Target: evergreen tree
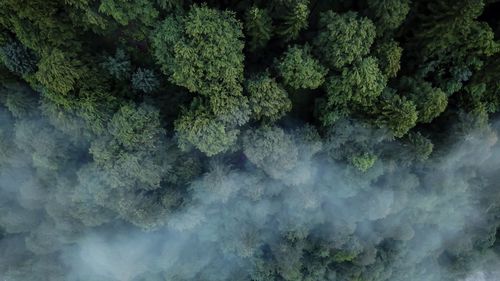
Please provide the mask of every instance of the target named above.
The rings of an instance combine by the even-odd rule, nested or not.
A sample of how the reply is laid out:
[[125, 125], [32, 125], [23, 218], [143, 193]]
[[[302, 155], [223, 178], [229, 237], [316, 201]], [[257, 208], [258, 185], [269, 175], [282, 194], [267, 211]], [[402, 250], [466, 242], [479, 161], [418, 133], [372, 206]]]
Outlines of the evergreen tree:
[[447, 105], [447, 96], [441, 89], [433, 87], [430, 83], [422, 80], [413, 79], [408, 77], [403, 77], [401, 80], [401, 84], [400, 88], [405, 92], [410, 100], [417, 106], [418, 116], [418, 121], [424, 123], [429, 123], [446, 109]]
[[245, 155], [252, 163], [261, 168], [272, 177], [277, 178], [281, 178], [297, 164], [298, 151], [290, 136], [285, 133], [281, 128], [275, 127], [264, 127], [252, 132], [248, 132], [243, 139], [243, 151]]
[[308, 5], [310, 0], [295, 0], [293, 1], [289, 1], [285, 4], [286, 8], [286, 14], [283, 15], [282, 19], [282, 23], [278, 26], [277, 33], [283, 37], [284, 37], [285, 41], [293, 40], [297, 38], [302, 30], [308, 28], [308, 19], [310, 11]]
[[331, 11], [322, 13], [319, 21], [320, 27], [320, 31], [318, 35], [314, 40], [315, 46], [322, 59], [332, 67], [336, 68], [340, 68], [351, 63], [355, 60], [368, 54], [371, 46], [375, 38], [375, 27], [369, 19], [360, 16], [354, 12], [349, 12], [342, 14], [338, 14]]
[[256, 120], [265, 119], [273, 122], [284, 116], [287, 112], [291, 110], [292, 105], [285, 90], [266, 72], [257, 75], [253, 78], [247, 81], [246, 86], [249, 96], [249, 101], [252, 112]]
[[13, 41], [4, 45], [0, 47], [0, 57], [3, 62], [8, 69], [14, 73], [22, 75], [31, 74], [35, 72], [37, 68], [37, 59], [34, 53], [30, 50], [18, 42]]
[[383, 74], [388, 78], [392, 78], [396, 77], [398, 72], [400, 69], [400, 62], [402, 55], [403, 50], [396, 41], [392, 40], [388, 40], [377, 44], [375, 49], [373, 53], [376, 58], [378, 59], [379, 67]]
[[99, 12], [103, 13], [110, 16], [120, 24], [123, 25], [128, 25], [132, 21], [137, 20], [147, 25], [153, 25], [159, 13], [155, 8], [152, 1], [142, 0], [137, 1], [121, 0], [101, 0], [99, 7]]
[[253, 6], [247, 10], [245, 17], [245, 27], [246, 33], [250, 38], [249, 45], [251, 50], [254, 51], [265, 46], [271, 38], [273, 30], [272, 20], [267, 10], [259, 8], [257, 6]]
[[382, 34], [387, 31], [393, 30], [399, 27], [404, 21], [406, 17], [410, 10], [410, 0], [366, 0], [367, 6], [366, 12], [369, 17], [373, 20], [377, 27], [378, 32], [376, 33]]
[[117, 49], [114, 56], [109, 56], [105, 57], [104, 61], [99, 65], [108, 72], [114, 78], [119, 80], [127, 78], [130, 76], [131, 68], [131, 64], [130, 59], [123, 49]]
[[159, 87], [159, 81], [155, 74], [152, 70], [148, 69], [146, 69], [138, 68], [132, 75], [132, 87], [136, 90], [146, 93], [149, 93], [155, 90]]
[[212, 156], [226, 151], [232, 147], [236, 142], [239, 131], [225, 126], [224, 123], [218, 120], [208, 113], [207, 113], [205, 108], [202, 107], [194, 108], [184, 113], [175, 123], [175, 128], [178, 138], [179, 145], [183, 150], [187, 150], [191, 145], [203, 152], [208, 156]]
[[75, 85], [82, 74], [81, 63], [75, 58], [69, 56], [60, 50], [55, 49], [46, 55], [42, 57], [38, 65], [39, 68], [35, 76], [40, 83], [49, 90], [61, 95], [65, 95], [76, 87]]
[[376, 59], [369, 57], [355, 63], [352, 68], [344, 67], [340, 75], [331, 76], [327, 82], [327, 98], [323, 112], [322, 120], [325, 125], [331, 124], [341, 117], [345, 117], [357, 108], [369, 108], [385, 88], [386, 79], [379, 70]]
[[321, 86], [324, 82], [327, 71], [327, 69], [320, 64], [311, 54], [310, 47], [307, 45], [301, 48], [297, 46], [293, 46], [288, 49], [278, 63], [277, 68], [284, 80], [284, 83], [294, 89], [315, 89]]

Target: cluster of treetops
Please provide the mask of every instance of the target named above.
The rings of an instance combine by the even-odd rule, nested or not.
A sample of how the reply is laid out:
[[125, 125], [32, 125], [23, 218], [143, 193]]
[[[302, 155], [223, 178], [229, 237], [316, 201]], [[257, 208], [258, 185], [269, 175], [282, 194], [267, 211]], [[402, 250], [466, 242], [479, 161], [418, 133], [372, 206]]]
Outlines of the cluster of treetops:
[[[434, 156], [447, 153], [448, 144], [476, 131], [491, 132], [491, 121], [500, 108], [500, 0], [491, 0], [175, 0], [1, 0], [0, 5], [0, 165], [1, 174], [0, 238], [22, 241], [24, 251], [0, 262], [0, 271], [11, 280], [69, 280], [59, 253], [88, 231], [119, 223], [147, 231], [156, 231], [168, 224], [169, 215], [192, 204], [192, 181], [213, 172], [214, 161], [232, 169], [251, 169], [262, 171], [261, 176], [278, 182], [304, 158], [320, 158], [345, 168], [354, 177], [375, 181], [385, 176], [390, 165], [423, 169]], [[407, 280], [402, 273], [382, 271], [385, 260], [397, 261], [395, 248], [412, 239], [387, 238], [376, 243], [377, 256], [365, 263], [363, 245], [353, 249], [341, 246], [351, 243], [324, 243], [305, 233], [283, 234], [282, 240], [270, 242], [285, 246], [268, 245], [253, 254], [254, 272], [238, 275], [239, 280]], [[495, 247], [496, 225], [492, 222], [481, 238], [491, 237], [460, 252], [440, 256], [440, 261], [460, 270], [463, 254]], [[487, 209], [492, 220], [499, 225], [500, 206]], [[346, 237], [356, 236], [353, 229]]]

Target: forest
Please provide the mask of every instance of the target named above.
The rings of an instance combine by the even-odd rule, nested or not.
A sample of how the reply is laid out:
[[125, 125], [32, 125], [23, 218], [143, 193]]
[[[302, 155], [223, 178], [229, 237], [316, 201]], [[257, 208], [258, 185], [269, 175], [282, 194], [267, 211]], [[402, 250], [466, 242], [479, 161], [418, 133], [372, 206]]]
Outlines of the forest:
[[500, 15], [500, 0], [0, 0], [0, 281], [496, 281], [500, 280]]

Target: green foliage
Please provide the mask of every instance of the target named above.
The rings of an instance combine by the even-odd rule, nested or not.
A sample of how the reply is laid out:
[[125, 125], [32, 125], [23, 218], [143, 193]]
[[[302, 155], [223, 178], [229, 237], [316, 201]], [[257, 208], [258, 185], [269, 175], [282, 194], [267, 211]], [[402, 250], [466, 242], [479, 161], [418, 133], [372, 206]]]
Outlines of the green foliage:
[[152, 1], [144, 0], [137, 0], [133, 1], [129, 0], [102, 0], [99, 6], [99, 12], [103, 13], [110, 16], [117, 21], [120, 25], [128, 25], [132, 21], [137, 20], [147, 25], [153, 25], [159, 13], [153, 5]]
[[281, 128], [275, 127], [262, 127], [257, 130], [248, 132], [243, 136], [243, 152], [250, 162], [262, 169], [272, 177], [277, 178], [283, 177], [285, 173], [295, 167], [298, 159], [298, 151], [296, 146], [290, 136], [285, 133]]
[[132, 87], [136, 90], [146, 93], [149, 93], [155, 91], [159, 86], [159, 81], [157, 77], [153, 71], [149, 69], [138, 68], [132, 75]]
[[264, 119], [273, 122], [278, 120], [291, 110], [292, 105], [285, 90], [276, 82], [274, 78], [269, 77], [269, 73], [265, 72], [257, 75], [246, 82], [246, 89], [249, 95], [249, 104], [255, 119], [259, 120]]
[[[154, 45], [158, 52], [169, 49], [173, 51], [173, 60], [171, 65], [165, 65], [169, 60], [164, 58], [159, 61], [164, 69], [171, 69], [173, 83], [184, 87], [193, 92], [198, 92], [206, 96], [218, 95], [235, 92], [235, 94], [241, 92], [241, 82], [243, 78], [243, 56], [242, 52], [244, 44], [241, 40], [243, 36], [242, 25], [231, 12], [222, 12], [203, 6], [193, 6], [180, 23], [174, 19], [168, 18], [162, 23], [162, 27], [155, 33]], [[165, 35], [171, 29], [179, 29], [171, 34]]]
[[49, 90], [62, 95], [66, 94], [75, 88], [75, 84], [82, 75], [79, 61], [75, 58], [71, 57], [59, 50], [55, 49], [46, 55], [42, 57], [38, 65], [38, 70], [35, 76], [38, 81], [41, 84]]
[[433, 87], [430, 83], [419, 79], [415, 79], [407, 77], [403, 77], [401, 80], [401, 89], [417, 107], [418, 115], [418, 122], [429, 123], [446, 109], [448, 101], [445, 93], [441, 89]]
[[472, 72], [480, 69], [487, 57], [499, 52], [499, 45], [494, 39], [494, 34], [490, 27], [487, 23], [476, 20], [483, 11], [484, 5], [483, 0], [461, 1], [457, 3], [447, 0], [441, 0], [431, 5], [420, 6], [419, 19], [414, 29], [414, 37], [407, 45], [409, 52], [415, 56], [421, 65], [420, 70], [422, 74], [433, 78], [445, 93], [450, 94], [458, 91], [469, 78]]
[[[167, 18], [156, 31], [153, 40], [156, 56], [165, 74], [171, 75], [171, 81], [176, 85], [185, 87], [192, 92], [197, 92], [208, 99], [211, 113], [221, 120], [205, 121], [199, 124], [208, 122], [220, 130], [227, 125], [233, 126], [247, 123], [250, 112], [247, 98], [242, 95], [243, 67], [243, 58], [242, 25], [235, 17], [234, 13], [227, 11], [223, 12], [203, 6], [193, 5], [187, 15], [181, 19], [173, 18]], [[220, 142], [228, 145], [233, 140]], [[194, 140], [194, 137], [184, 138], [184, 140]], [[222, 145], [217, 149], [209, 149], [222, 151]], [[235, 139], [233, 135], [227, 139]], [[179, 125], [186, 121], [179, 121]], [[164, 51], [169, 53], [163, 55]]]
[[152, 0], [1, 0], [0, 7], [0, 276], [7, 281], [147, 280], [364, 281], [450, 281], [474, 279], [470, 272], [498, 272], [500, 197], [498, 190], [498, 127], [494, 121], [500, 108], [499, 4], [497, 0], [343, 0], [339, 1], [279, 0], [232, 1]]
[[246, 33], [250, 38], [249, 45], [251, 50], [254, 51], [265, 46], [271, 38], [273, 29], [272, 24], [272, 20], [267, 10], [259, 8], [257, 6], [253, 6], [247, 10], [245, 17], [245, 29]]
[[287, 8], [287, 13], [281, 18], [282, 22], [278, 28], [277, 33], [283, 37], [287, 41], [296, 39], [299, 35], [301, 30], [308, 28], [308, 19], [310, 11], [308, 5], [310, 0], [299, 0], [297, 1], [289, 1]]
[[404, 97], [399, 96], [394, 90], [387, 89], [381, 96], [379, 101], [380, 103], [374, 113], [376, 117], [375, 123], [379, 126], [386, 126], [391, 130], [395, 137], [403, 137], [411, 128], [415, 126], [418, 118], [417, 108], [415, 104]]
[[187, 150], [192, 145], [204, 153], [208, 156], [212, 156], [226, 151], [235, 144], [239, 132], [237, 130], [228, 128], [220, 121], [216, 119], [205, 111], [204, 108], [198, 108], [185, 112], [175, 123], [175, 130], [177, 134], [179, 145], [183, 150]]
[[13, 41], [0, 47], [0, 58], [8, 69], [13, 72], [17, 74], [24, 75], [34, 73], [36, 70], [37, 59], [34, 53], [23, 45], [16, 41]]
[[311, 54], [310, 47], [306, 45], [303, 48], [296, 46], [289, 47], [280, 60], [277, 65], [277, 69], [284, 80], [284, 83], [294, 89], [315, 89], [319, 87], [323, 84], [328, 70], [320, 64]]
[[400, 62], [403, 50], [396, 41], [392, 40], [388, 40], [390, 41], [385, 41], [376, 45], [374, 52], [375, 57], [377, 58], [379, 63], [379, 67], [383, 74], [388, 78], [392, 78], [396, 77], [398, 72], [400, 69]]
[[[358, 154], [354, 154], [349, 160], [352, 165], [358, 169], [363, 172], [365, 172], [372, 167], [377, 159], [377, 156], [374, 155], [370, 153], [364, 152], [366, 153]], [[338, 256], [336, 256], [335, 260], [339, 259], [340, 262], [347, 260], [352, 259], [352, 257], [350, 258]]]
[[376, 146], [387, 138], [386, 130], [377, 129], [369, 124], [358, 121], [360, 120], [342, 119], [338, 121], [328, 130], [324, 146], [325, 150], [331, 159], [340, 161], [343, 160], [353, 165], [359, 170], [366, 171], [373, 166], [378, 158], [376, 151]]
[[424, 161], [428, 159], [432, 152], [434, 147], [431, 141], [418, 132], [416, 133], [409, 133], [407, 136], [407, 141], [406, 146], [408, 146], [412, 151], [413, 152], [409, 155], [415, 155], [416, 159], [419, 161]]
[[110, 75], [116, 79], [120, 80], [128, 78], [130, 76], [131, 68], [131, 62], [129, 57], [123, 49], [117, 49], [114, 56], [109, 56], [105, 57], [104, 61], [99, 65], [107, 71]]
[[327, 81], [326, 87], [327, 95], [326, 107], [324, 109], [322, 120], [325, 125], [331, 124], [339, 118], [346, 116], [357, 107], [369, 107], [383, 91], [386, 83], [386, 79], [379, 70], [376, 59], [369, 57], [355, 63], [351, 69], [347, 67], [343, 68], [341, 74], [332, 76]]
[[399, 27], [404, 21], [406, 17], [410, 10], [410, 0], [367, 0], [367, 8], [366, 12], [371, 19], [376, 23], [378, 32], [382, 33], [386, 31], [393, 30]]
[[[143, 104], [139, 106], [124, 105], [113, 116], [108, 125], [108, 134], [104, 134], [91, 143], [90, 151], [96, 164], [106, 176], [104, 182], [112, 188], [139, 190], [154, 190], [160, 188], [160, 183], [166, 171], [165, 160], [160, 149], [164, 144], [165, 132], [160, 126], [159, 111], [150, 106]], [[121, 213], [133, 210], [120, 210], [124, 205], [137, 203], [129, 202], [130, 198], [123, 197], [123, 202], [117, 202], [117, 211]], [[138, 214], [128, 214], [134, 216]]]
[[174, 46], [182, 39], [183, 35], [182, 23], [182, 19], [175, 17], [169, 16], [164, 19], [156, 29], [151, 39], [154, 50], [153, 54], [154, 54], [156, 60], [160, 65], [163, 72], [168, 75], [172, 75], [176, 61], [175, 60], [175, 55]]
[[370, 48], [374, 41], [375, 37], [375, 27], [369, 19], [360, 16], [354, 12], [348, 12], [343, 14], [339, 14], [329, 11], [321, 14], [319, 22], [320, 26], [320, 31], [318, 35], [314, 40], [315, 46], [322, 59], [331, 66], [336, 68], [340, 68], [369, 53]]
[[127, 149], [134, 149], [155, 148], [158, 140], [164, 133], [159, 122], [159, 112], [151, 107], [143, 104], [137, 108], [131, 105], [123, 105], [120, 109], [112, 118], [108, 126], [109, 132], [114, 138], [114, 140]]

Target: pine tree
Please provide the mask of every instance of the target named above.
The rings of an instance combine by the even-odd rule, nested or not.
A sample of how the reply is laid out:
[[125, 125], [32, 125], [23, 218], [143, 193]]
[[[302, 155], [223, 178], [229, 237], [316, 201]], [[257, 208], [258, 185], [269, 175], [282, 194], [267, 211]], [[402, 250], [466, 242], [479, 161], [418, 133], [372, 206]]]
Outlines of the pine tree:
[[273, 122], [284, 116], [287, 112], [291, 110], [292, 105], [285, 90], [276, 82], [274, 78], [269, 77], [269, 73], [261, 73], [246, 82], [246, 89], [249, 95], [249, 101], [251, 109], [255, 119], [259, 120], [264, 119]]
[[149, 93], [155, 91], [159, 86], [159, 81], [155, 74], [152, 70], [148, 69], [138, 68], [132, 75], [132, 87], [136, 90], [140, 91], [144, 93]]
[[0, 47], [0, 58], [4, 63], [7, 68], [11, 71], [17, 74], [22, 75], [31, 74], [35, 72], [37, 68], [37, 59], [34, 53], [17, 41], [13, 41]]
[[265, 46], [271, 38], [273, 30], [272, 20], [267, 10], [256, 7], [258, 6], [253, 6], [246, 12], [245, 19], [245, 29], [246, 33], [250, 38], [249, 44], [250, 50], [254, 51]]
[[323, 84], [328, 70], [320, 64], [312, 55], [310, 51], [310, 47], [307, 45], [303, 47], [295, 46], [289, 47], [280, 60], [277, 65], [277, 69], [284, 80], [284, 83], [294, 89], [315, 89], [319, 87]]
[[331, 11], [321, 13], [319, 23], [320, 27], [320, 31], [318, 35], [314, 40], [315, 46], [322, 59], [332, 67], [340, 68], [351, 63], [356, 59], [358, 59], [368, 54], [375, 38], [375, 27], [369, 19], [360, 16], [354, 12], [349, 12], [342, 14], [337, 14]]
[[299, 0], [297, 1], [290, 1], [286, 8], [287, 12], [282, 18], [282, 23], [278, 26], [277, 31], [278, 34], [283, 37], [285, 41], [297, 39], [299, 35], [302, 30], [308, 28], [308, 19], [310, 11], [308, 5], [310, 0]]

